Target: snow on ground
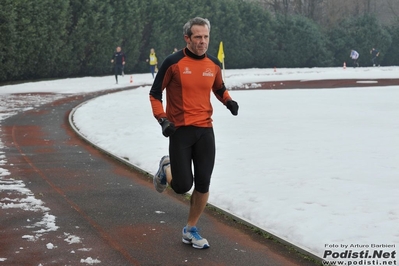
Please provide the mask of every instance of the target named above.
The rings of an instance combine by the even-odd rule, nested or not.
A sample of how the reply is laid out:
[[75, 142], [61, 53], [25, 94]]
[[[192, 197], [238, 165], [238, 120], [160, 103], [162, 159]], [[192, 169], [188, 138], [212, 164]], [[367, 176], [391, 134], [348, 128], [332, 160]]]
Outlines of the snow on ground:
[[[391, 256], [380, 258], [380, 262], [393, 259], [392, 252], [397, 250], [399, 243], [399, 190], [397, 178], [399, 174], [399, 124], [396, 119], [399, 115], [399, 86], [386, 87], [304, 90], [231, 91], [231, 95], [240, 105], [239, 115], [235, 117], [213, 97], [215, 131], [217, 146], [216, 163], [211, 186], [210, 203], [230, 212], [320, 257], [326, 256], [327, 260], [343, 259], [348, 262], [357, 258], [372, 261], [375, 251], [391, 252]], [[148, 95], [152, 79], [149, 74], [135, 75], [131, 84], [129, 74], [122, 78], [119, 85], [113, 84], [113, 77], [69, 79], [30, 83], [0, 87], [0, 102], [12, 93], [49, 92], [64, 94], [92, 92], [98, 90], [111, 90], [132, 85], [144, 85], [136, 90], [114, 93], [94, 99], [78, 109], [73, 119], [83, 134], [103, 148], [128, 159], [138, 166], [154, 174], [160, 158], [167, 153], [168, 140], [162, 136], [160, 128], [152, 116]], [[379, 68], [320, 68], [298, 69], [260, 69], [226, 70], [226, 84], [229, 88], [264, 81], [340, 79], [362, 79], [397, 78], [399, 67], [383, 67]], [[338, 253], [350, 251], [354, 254], [363, 250], [372, 254], [364, 258], [359, 254], [349, 257]]]

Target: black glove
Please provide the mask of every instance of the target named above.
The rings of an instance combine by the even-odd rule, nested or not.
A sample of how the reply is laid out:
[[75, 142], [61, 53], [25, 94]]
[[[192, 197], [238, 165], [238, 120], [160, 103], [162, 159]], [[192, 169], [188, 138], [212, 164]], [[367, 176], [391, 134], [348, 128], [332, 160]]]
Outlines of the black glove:
[[166, 118], [160, 118], [158, 121], [162, 128], [162, 134], [166, 137], [168, 137], [172, 135], [175, 131], [176, 130], [175, 125]]
[[232, 100], [228, 100], [230, 101], [227, 101], [226, 106], [231, 112], [234, 116], [238, 115], [238, 110], [239, 108], [238, 103]]

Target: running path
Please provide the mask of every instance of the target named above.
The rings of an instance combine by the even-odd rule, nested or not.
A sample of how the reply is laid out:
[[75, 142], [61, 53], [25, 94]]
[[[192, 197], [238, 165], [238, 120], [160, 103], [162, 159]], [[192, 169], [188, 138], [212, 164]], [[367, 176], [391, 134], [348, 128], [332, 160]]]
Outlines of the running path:
[[188, 212], [188, 201], [183, 197], [177, 196], [169, 190], [162, 195], [156, 192], [149, 177], [135, 171], [103, 154], [79, 138], [68, 125], [68, 115], [71, 109], [80, 103], [100, 94], [92, 94], [83, 96], [71, 96], [11, 117], [2, 122], [2, 141], [5, 147], [6, 167], [11, 175], [1, 178], [2, 184], [21, 186], [22, 193], [0, 192], [0, 199], [11, 207], [20, 196], [37, 209], [0, 208], [0, 265], [174, 265], [271, 265], [275, 266], [306, 265], [314, 265], [283, 246], [260, 236], [245, 227], [208, 208], [201, 219], [201, 229], [212, 247], [206, 250], [197, 250], [181, 242], [181, 231]]

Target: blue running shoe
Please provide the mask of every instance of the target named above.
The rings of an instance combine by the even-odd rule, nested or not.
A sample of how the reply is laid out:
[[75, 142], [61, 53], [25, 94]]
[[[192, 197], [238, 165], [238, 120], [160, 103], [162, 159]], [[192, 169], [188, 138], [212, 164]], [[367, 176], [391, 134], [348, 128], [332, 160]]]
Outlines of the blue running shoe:
[[191, 244], [192, 246], [193, 247], [199, 249], [206, 249], [210, 247], [210, 246], [207, 240], [199, 235], [198, 230], [196, 227], [190, 227], [192, 228], [188, 231], [187, 232], [187, 227], [184, 227], [182, 231], [182, 242], [186, 244]]
[[153, 182], [155, 189], [160, 193], [161, 193], [167, 188], [167, 184], [165, 168], [167, 166], [170, 164], [169, 156], [163, 156], [160, 161], [159, 166], [159, 168], [156, 174], [154, 175]]

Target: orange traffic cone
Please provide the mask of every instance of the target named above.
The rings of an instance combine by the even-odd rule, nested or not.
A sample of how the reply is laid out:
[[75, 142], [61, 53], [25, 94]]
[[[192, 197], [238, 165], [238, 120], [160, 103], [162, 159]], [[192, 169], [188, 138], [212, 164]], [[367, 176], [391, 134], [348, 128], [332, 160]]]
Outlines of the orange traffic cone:
[[343, 65], [343, 69], [346, 69], [346, 62], [344, 62]]
[[133, 78], [134, 77], [130, 76], [130, 83], [133, 83]]

